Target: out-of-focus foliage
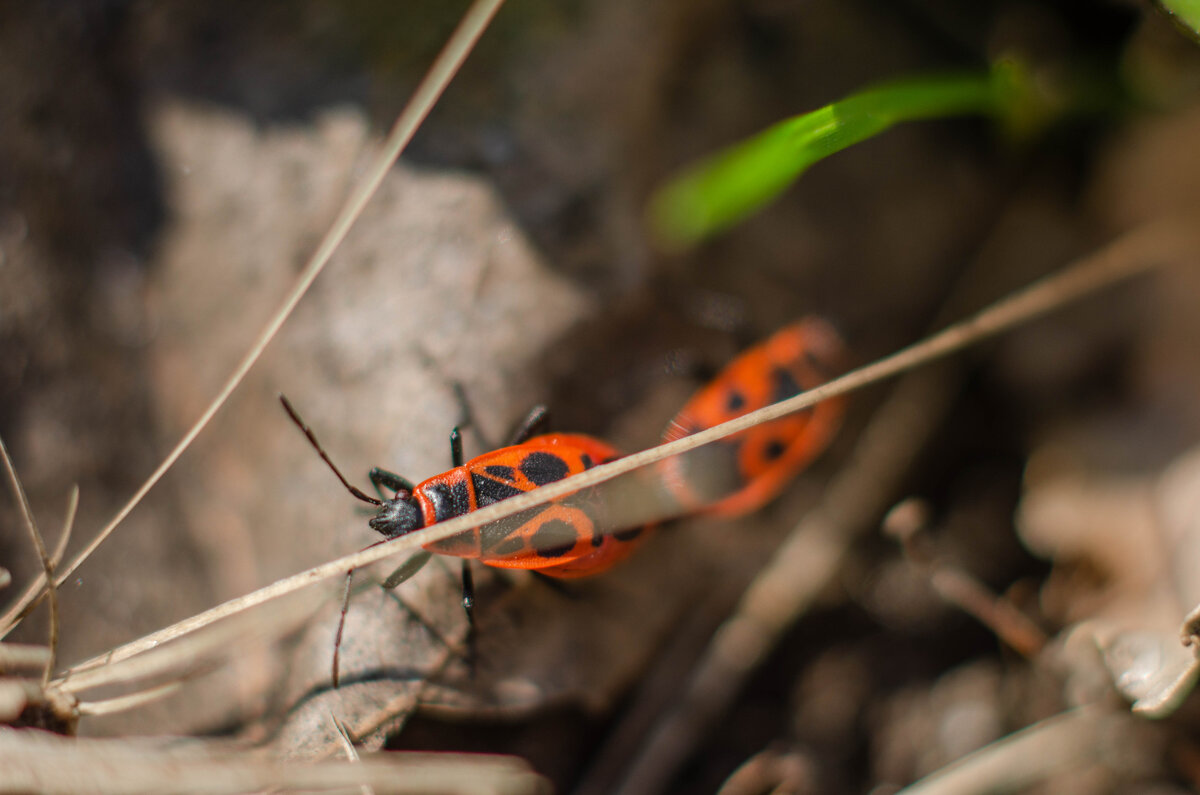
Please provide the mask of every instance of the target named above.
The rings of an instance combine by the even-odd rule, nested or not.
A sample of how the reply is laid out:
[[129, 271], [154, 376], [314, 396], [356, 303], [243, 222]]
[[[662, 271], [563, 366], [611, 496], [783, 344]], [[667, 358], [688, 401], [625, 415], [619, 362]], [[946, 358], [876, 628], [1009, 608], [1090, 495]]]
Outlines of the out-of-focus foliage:
[[1184, 26], [1194, 34], [1200, 36], [1200, 0], [1160, 0], [1160, 5], [1180, 24]]
[[1026, 135], [1041, 127], [1053, 113], [1053, 103], [1041, 92], [1020, 62], [1002, 59], [987, 73], [958, 73], [904, 78], [877, 85], [818, 109], [781, 122], [690, 167], [661, 188], [651, 200], [650, 215], [651, 227], [660, 244], [669, 249], [682, 249], [735, 224], [770, 202], [815, 162], [883, 132], [899, 122], [972, 114], [992, 115], [1014, 134]]

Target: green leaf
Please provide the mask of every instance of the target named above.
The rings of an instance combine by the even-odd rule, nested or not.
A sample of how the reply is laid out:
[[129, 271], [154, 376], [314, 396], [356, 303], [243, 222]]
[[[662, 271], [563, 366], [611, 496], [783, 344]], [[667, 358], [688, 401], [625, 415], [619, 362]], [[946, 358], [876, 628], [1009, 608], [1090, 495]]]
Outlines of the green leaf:
[[1011, 130], [1023, 133], [1041, 126], [1047, 115], [1047, 105], [1036, 95], [1026, 72], [1017, 62], [998, 62], [990, 73], [935, 75], [902, 79], [880, 84], [814, 111], [787, 119], [686, 169], [652, 196], [649, 212], [651, 228], [659, 243], [666, 249], [680, 250], [731, 226], [773, 200], [815, 162], [884, 131], [898, 122], [970, 114], [984, 114], [999, 117]]
[[1200, 0], [1159, 0], [1159, 5], [1174, 17], [1177, 22], [1188, 29], [1196, 36], [1200, 36]]

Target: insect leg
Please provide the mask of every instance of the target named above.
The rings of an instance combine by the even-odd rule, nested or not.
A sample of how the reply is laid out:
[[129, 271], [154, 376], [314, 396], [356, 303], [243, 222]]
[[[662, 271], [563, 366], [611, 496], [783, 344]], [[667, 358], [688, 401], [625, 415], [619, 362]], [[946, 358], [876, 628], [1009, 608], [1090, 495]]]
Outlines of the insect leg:
[[486, 450], [492, 450], [498, 447], [483, 431], [476, 419], [462, 383], [456, 380], [450, 383], [459, 409], [459, 420], [455, 426], [461, 429], [470, 429], [474, 434], [479, 445]]
[[450, 439], [452, 466], [456, 468], [463, 466], [464, 460], [462, 449], [462, 438], [458, 425], [451, 430]]
[[477, 656], [477, 632], [475, 616], [475, 593], [472, 573], [468, 559], [462, 559], [462, 581], [463, 605], [468, 621], [466, 642], [467, 652], [467, 663], [470, 674], [473, 678], [476, 670]]
[[535, 406], [517, 426], [514, 430], [510, 444], [519, 445], [538, 433], [544, 433], [549, 423], [549, 410], [545, 405], [540, 404]]
[[473, 413], [464, 388], [461, 382], [456, 380], [451, 382], [451, 386], [460, 412], [459, 422], [456, 424], [460, 427], [471, 427], [475, 426]]
[[433, 557], [433, 553], [426, 550], [421, 550], [413, 555], [387, 577], [381, 586], [385, 589], [390, 590], [395, 588], [415, 575]]
[[351, 589], [354, 570], [352, 569], [347, 572], [342, 603], [335, 638], [332, 660], [332, 689], [338, 689], [340, 682], [340, 647], [342, 642], [345, 624], [350, 602]]
[[369, 478], [378, 493], [386, 502], [387, 498], [383, 491], [385, 487], [396, 493], [405, 491], [411, 494], [414, 488], [414, 484], [404, 477], [378, 467], [373, 467], [369, 473]]
[[[349, 609], [354, 569], [347, 572], [342, 603], [335, 638], [332, 662], [332, 684], [334, 689], [339, 688], [340, 647], [342, 642], [347, 615]], [[386, 539], [371, 544], [363, 549], [369, 549], [386, 542]]]
[[549, 588], [561, 596], [575, 600], [579, 599], [579, 593], [569, 587], [561, 580], [537, 570], [530, 570], [530, 572], [537, 581]]

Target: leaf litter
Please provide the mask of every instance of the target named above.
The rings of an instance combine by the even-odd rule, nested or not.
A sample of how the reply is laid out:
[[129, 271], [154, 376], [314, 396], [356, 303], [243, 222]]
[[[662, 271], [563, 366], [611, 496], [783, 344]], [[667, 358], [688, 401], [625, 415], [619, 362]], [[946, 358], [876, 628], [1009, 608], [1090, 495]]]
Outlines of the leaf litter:
[[[1068, 501], [1068, 507], [1083, 508], [1088, 500], [1098, 500], [1105, 506], [1110, 506], [1114, 508], [1106, 518], [1118, 518], [1132, 515], [1138, 527], [1152, 527], [1156, 530], [1161, 531], [1165, 529], [1161, 526], [1155, 525], [1151, 522], [1146, 525], [1144, 511], [1138, 508], [1130, 510], [1125, 509], [1134, 503], [1143, 504], [1146, 499], [1147, 483], [1150, 484], [1150, 492], [1156, 491], [1156, 485], [1160, 489], [1171, 492], [1177, 496], [1181, 494], [1186, 497], [1188, 491], [1186, 486], [1181, 486], [1182, 491], [1176, 492], [1165, 488], [1164, 483], [1170, 479], [1163, 476], [1162, 480], [1148, 476], [1138, 484], [1133, 484], [1133, 489], [1126, 489], [1130, 484], [1127, 473], [1122, 473], [1115, 477], [1110, 477], [1103, 473], [1097, 478], [1093, 466], [1085, 466], [1079, 471], [1085, 473], [1087, 478], [1096, 478], [1099, 484], [1111, 486], [1110, 490], [1090, 491], [1082, 491], [1074, 496], [1075, 503]], [[1138, 569], [1140, 565], [1138, 552], [1146, 550], [1133, 550], [1133, 554], [1121, 560], [1112, 560], [1111, 556], [1105, 557], [1096, 549], [1089, 549], [1084, 545], [1084, 554], [1090, 554], [1098, 557], [1105, 562], [1105, 574], [1117, 573], [1121, 575], [1113, 579], [1121, 581], [1121, 587], [1117, 587], [1115, 591], [1100, 590], [1097, 598], [1092, 602], [1092, 597], [1097, 595], [1076, 590], [1074, 594], [1080, 598], [1070, 600], [1077, 609], [1073, 618], [1088, 618], [1088, 612], [1085, 608], [1090, 602], [1102, 605], [1106, 604], [1123, 603], [1124, 608], [1135, 614], [1140, 610], [1139, 606], [1134, 597], [1134, 592], [1139, 589], [1134, 586], [1134, 582], [1140, 581], [1134, 575], [1139, 574]], [[346, 442], [342, 442], [344, 448], [350, 448], [350, 455], [355, 456], [352, 460], [360, 458], [367, 458], [367, 464], [374, 464], [374, 462], [384, 462], [397, 468], [402, 468], [394, 462], [404, 455], [408, 455], [413, 449], [407, 437], [397, 445], [404, 449], [390, 450], [380, 458], [368, 458], [360, 453], [367, 442], [367, 437], [372, 436], [371, 431], [359, 431], [357, 436]], [[337, 353], [326, 353], [322, 365], [331, 371], [340, 373], [340, 376], [349, 376], [353, 382], [353, 377], [362, 377], [362, 371], [372, 366], [371, 362], [354, 364], [338, 359]], [[361, 522], [347, 519], [344, 513], [328, 521], [313, 522], [317, 525], [327, 525], [336, 527], [335, 532], [324, 534], [323, 538], [327, 539], [332, 538], [342, 539], [353, 538], [355, 532], [362, 532]], [[246, 489], [248, 485], [260, 489], [260, 485], [253, 482], [252, 473], [244, 472], [244, 477], [236, 477], [239, 464], [233, 456], [225, 456], [222, 466], [234, 474], [229, 485], [235, 493], [237, 488]], [[413, 465], [413, 471], [437, 471], [444, 466], [444, 450], [438, 450], [439, 444], [430, 443], [430, 450], [427, 454], [427, 462], [415, 461]], [[258, 522], [245, 522], [239, 515], [234, 517], [232, 526], [236, 527], [236, 533], [240, 533], [242, 537], [253, 540], [253, 534], [259, 531]], [[275, 558], [262, 552], [254, 550], [253, 554], [234, 562], [246, 565], [247, 561], [265, 567], [275, 563]], [[513, 599], [520, 598], [522, 593], [527, 593], [527, 590], [510, 591], [503, 582], [498, 582], [497, 587], [498, 604], [505, 604]], [[422, 417], [433, 417], [431, 424], [438, 423], [438, 428], [429, 434], [422, 434], [422, 436], [432, 437], [435, 442], [443, 435], [440, 426], [440, 419], [436, 415], [438, 408], [431, 406], [425, 406], [430, 412], [421, 411], [418, 416]], [[314, 502], [310, 498], [314, 491], [323, 492], [329, 485], [325, 483], [318, 483], [317, 477], [313, 476], [310, 489], [308, 489], [303, 502], [309, 506]], [[428, 576], [427, 580], [431, 580], [424, 586], [433, 590], [434, 584], [446, 591], [452, 591], [452, 587], [447, 587], [449, 576]], [[443, 641], [441, 647], [443, 654], [442, 658], [448, 661], [449, 665], [454, 665], [456, 661], [451, 647], [455, 639], [449, 638], [449, 644]], [[498, 425], [503, 425], [502, 419], [509, 410], [510, 406], [506, 406], [496, 412], [497, 416], [487, 420], [484, 424], [491, 423], [493, 429]], [[1178, 598], [1182, 604], [1176, 606], [1179, 615], [1174, 619], [1174, 631], [1177, 637], [1178, 624], [1182, 619], [1182, 615], [1191, 605]], [[442, 625], [450, 628], [456, 626], [451, 616], [454, 605], [454, 599], [449, 598], [449, 606], [445, 610], [445, 614], [449, 621]], [[539, 699], [535, 692], [517, 687], [510, 691], [519, 697], [523, 693], [534, 693], [534, 697], [527, 702], [531, 705], [538, 704]], [[392, 430], [397, 426], [391, 423], [396, 422], [396, 418], [377, 418], [379, 421], [377, 427]], [[553, 668], [552, 661], [535, 653], [535, 648], [530, 648], [530, 657], [537, 657], [545, 668]], [[336, 426], [344, 422], [346, 418], [336, 416], [336, 410], [330, 410], [330, 419], [325, 421], [330, 424]], [[402, 630], [402, 634], [413, 636], [414, 645], [418, 644], [415, 638], [420, 632], [420, 626], [415, 626]], [[1028, 493], [1026, 497], [1036, 496], [1038, 484], [1035, 480], [1031, 479]], [[1100, 497], [1115, 495], [1119, 496], [1124, 495], [1124, 501], [1108, 502], [1102, 501]], [[229, 576], [246, 576], [246, 569], [239, 571], [236, 567], [229, 570]], [[406, 608], [401, 609], [397, 602], [397, 609], [406, 614], [411, 611], [414, 615], [413, 621], [421, 622], [415, 615], [422, 611], [413, 611]], [[234, 592], [238, 592], [236, 582], [228, 582], [221, 587], [228, 587]], [[450, 700], [450, 693], [458, 693], [448, 688], [439, 699]], [[432, 637], [432, 632], [425, 640], [430, 647], [438, 645]], [[480, 703], [471, 704], [469, 700], [462, 703], [467, 705], [467, 712], [472, 707], [479, 709]], [[222, 528], [228, 524], [228, 516], [217, 522], [217, 526]], [[452, 420], [452, 411], [448, 411], [443, 403], [441, 411]], [[246, 447], [258, 447], [253, 436], [246, 436], [251, 441]], [[585, 613], [575, 619], [585, 623], [590, 620]], [[445, 389], [445, 381], [433, 385], [433, 389]], [[275, 489], [281, 479], [271, 479], [271, 490]], [[534, 623], [545, 620], [545, 616], [540, 614], [533, 614], [537, 617]], [[250, 543], [242, 542], [242, 549], [253, 549]], [[521, 376], [516, 376], [511, 373], [506, 373], [505, 377], [513, 377], [519, 381]], [[197, 497], [199, 502], [204, 502], [204, 495], [199, 493]], [[1171, 297], [1179, 300], [1182, 294], [1177, 292]], [[381, 610], [389, 609], [382, 604], [369, 606], [377, 606]], [[403, 692], [401, 687], [400, 698], [407, 698], [408, 694]], [[397, 616], [397, 620], [401, 622], [400, 626], [403, 626], [404, 618]], [[1188, 367], [1181, 367], [1182, 372], [1186, 375]], [[191, 478], [187, 478], [189, 484], [196, 483]], [[518, 611], [511, 615], [520, 616], [522, 612]], [[359, 400], [356, 405], [364, 405], [364, 401]], [[213, 507], [210, 500], [210, 509], [217, 509], [217, 505]], [[346, 460], [346, 454], [342, 454], [342, 461]], [[1150, 668], [1151, 674], [1155, 670], [1152, 664]], [[421, 364], [427, 364], [429, 359], [425, 359]], [[278, 545], [270, 551], [281, 549]], [[559, 635], [557, 628], [552, 634]], [[314, 635], [321, 634], [313, 629]], [[354, 370], [354, 367], [361, 367], [361, 370]], [[282, 546], [286, 547], [288, 542], [283, 542]], [[353, 548], [353, 542], [350, 542], [349, 548]], [[293, 450], [301, 450], [299, 445]], [[1173, 548], [1168, 548], [1168, 556]], [[645, 572], [640, 572], [641, 576], [646, 576]], [[1127, 567], [1122, 568], [1122, 564], [1128, 564]], [[434, 572], [430, 574], [437, 575], [441, 573]], [[198, 487], [197, 492], [204, 491]], [[438, 373], [442, 377], [446, 373]], [[331, 493], [337, 491], [330, 488]], [[386, 651], [384, 647], [378, 651]], [[1166, 638], [1165, 634], [1158, 637]], [[1127, 672], [1134, 669], [1126, 668]], [[1069, 522], [1064, 522], [1064, 525], [1069, 525]], [[1144, 675], [1142, 681], [1147, 680]], [[295, 570], [293, 567], [286, 570]], [[1176, 503], [1172, 499], [1171, 504]], [[1056, 554], [1056, 563], [1057, 557], [1062, 557]], [[534, 599], [539, 605], [538, 599]], [[405, 437], [409, 436], [406, 431]], [[537, 680], [541, 681], [551, 681], [549, 680]], [[515, 702], [521, 699], [514, 699]], [[433, 606], [432, 601], [429, 606]], [[320, 470], [312, 470], [316, 472]]]

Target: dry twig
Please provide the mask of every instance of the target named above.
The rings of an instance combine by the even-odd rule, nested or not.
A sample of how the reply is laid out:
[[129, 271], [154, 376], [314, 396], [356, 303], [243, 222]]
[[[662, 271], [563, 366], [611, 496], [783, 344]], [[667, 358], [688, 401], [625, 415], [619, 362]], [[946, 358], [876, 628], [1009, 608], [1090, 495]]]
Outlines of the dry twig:
[[[84, 663], [77, 670], [127, 658], [212, 623], [343, 573], [525, 511], [771, 420], [799, 411], [824, 400], [921, 366], [1018, 325], [1104, 287], [1163, 264], [1189, 261], [1200, 246], [1200, 224], [1194, 216], [1188, 215], [1153, 222], [1133, 230], [1106, 247], [1067, 268], [993, 304], [986, 309], [886, 358], [858, 369], [810, 391], [676, 441], [654, 447], [448, 521], [443, 522], [307, 570], [220, 605]], [[817, 569], [817, 562], [837, 558], [844, 543], [835, 524], [843, 526], [860, 514], [864, 484], [842, 478], [842, 488], [851, 493], [839, 495], [833, 504], [844, 506], [844, 515], [830, 512], [814, 514], [793, 537], [797, 540], [780, 555], [784, 565]], [[896, 399], [896, 411], [906, 411], [908, 401], [933, 401], [936, 387], [916, 381]], [[886, 448], [894, 439], [873, 439], [869, 432], [860, 443], [860, 449], [878, 448], [881, 459], [870, 463], [892, 473], [899, 471]], [[747, 600], [773, 599], [773, 585], [747, 594]]]
[[1054, 774], [1095, 762], [1103, 756], [1104, 734], [1114, 715], [1100, 707], [1090, 706], [1060, 714], [1002, 738], [900, 791], [895, 795], [964, 795], [983, 792], [1018, 792]]
[[0, 793], [75, 793], [83, 791], [101, 793], [239, 793], [252, 791], [327, 792], [369, 786], [377, 793], [479, 792], [520, 794], [548, 792], [547, 784], [522, 761], [512, 757], [488, 755], [387, 753], [372, 755], [352, 763], [331, 760], [311, 762], [265, 758], [260, 755], [225, 751], [195, 742], [170, 744], [133, 742], [129, 740], [65, 739], [38, 732], [0, 731]]
[[[54, 566], [32, 512], [28, 499], [4, 442], [0, 438], [0, 457], [12, 489], [20, 507], [24, 523], [29, 533], [43, 569], [43, 574], [48, 584], [47, 591], [50, 604], [48, 656], [42, 676], [42, 687], [48, 684], [54, 666], [59, 636], [59, 619], [57, 589], [54, 579]], [[68, 532], [74, 511], [69, 509], [67, 531]]]
[[[803, 519], [746, 592], [732, 617], [724, 623], [693, 671], [677, 704], [661, 721], [626, 774], [621, 791], [641, 794], [661, 791], [704, 734], [727, 709], [751, 671], [758, 666], [839, 565], [854, 536], [866, 530], [891, 501], [901, 479], [949, 399], [951, 376], [940, 370], [911, 375], [903, 381], [860, 438], [851, 461], [830, 486], [821, 505]], [[1067, 268], [894, 355], [853, 372], [813, 391], [829, 396], [847, 391], [842, 385], [903, 371], [1058, 307], [1099, 288], [1152, 267], [1192, 261], [1200, 239], [1196, 218], [1179, 217], [1146, 224]], [[742, 418], [741, 430], [755, 414], [774, 420], [789, 403], [803, 403], [809, 393]], [[737, 421], [709, 430], [714, 437]]]
[[[280, 307], [216, 396], [196, 422], [132, 497], [69, 564], [58, 574], [57, 585], [63, 584], [75, 571], [108, 537], [191, 444], [240, 384], [315, 280], [381, 183], [499, 8], [504, 0], [476, 0], [450, 38], [411, 100], [399, 116], [376, 159], [365, 171], [367, 177], [351, 194]], [[10, 616], [22, 617], [40, 600], [47, 586], [47, 579], [44, 575], [33, 582], [0, 622], [3, 626]]]

